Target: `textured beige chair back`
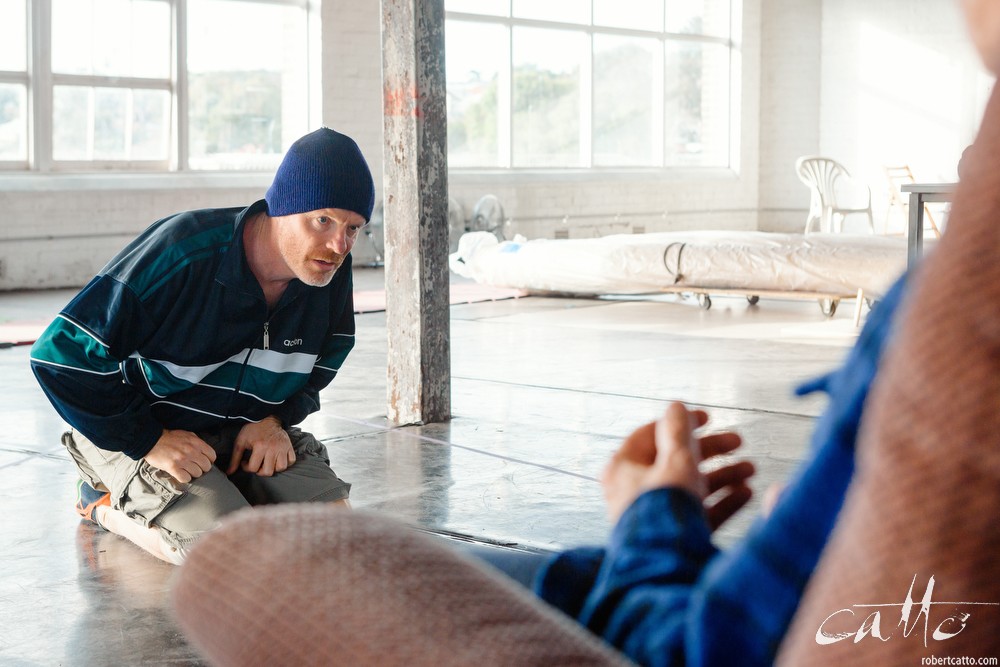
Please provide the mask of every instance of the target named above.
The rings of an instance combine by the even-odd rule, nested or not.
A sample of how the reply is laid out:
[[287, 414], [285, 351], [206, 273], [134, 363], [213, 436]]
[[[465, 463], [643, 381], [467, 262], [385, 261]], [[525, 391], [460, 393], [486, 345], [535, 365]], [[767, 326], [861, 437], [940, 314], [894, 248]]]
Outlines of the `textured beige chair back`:
[[460, 667], [523, 666], [624, 667], [632, 663], [570, 618], [549, 607], [511, 579], [434, 538], [376, 513], [342, 510], [325, 503], [291, 503], [244, 510], [229, 516], [222, 526], [201, 538], [177, 573], [171, 592], [176, 619], [188, 640], [216, 667], [263, 665], [327, 666], [332, 665], [377, 665], [381, 667]]

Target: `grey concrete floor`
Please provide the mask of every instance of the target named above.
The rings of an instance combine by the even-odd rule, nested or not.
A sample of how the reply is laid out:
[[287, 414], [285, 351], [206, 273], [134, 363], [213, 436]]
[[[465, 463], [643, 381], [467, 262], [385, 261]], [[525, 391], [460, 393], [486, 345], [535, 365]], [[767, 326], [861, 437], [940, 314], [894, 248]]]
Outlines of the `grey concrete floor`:
[[[386, 422], [386, 334], [384, 313], [359, 314], [357, 346], [335, 381], [323, 394], [322, 410], [304, 424], [327, 444], [337, 474], [353, 483], [353, 506], [383, 512], [418, 526], [489, 542], [545, 549], [602, 542], [609, 529], [598, 479], [606, 461], [630, 430], [657, 417], [667, 401], [682, 400], [711, 412], [711, 428], [738, 430], [745, 438], [743, 453], [757, 464], [756, 491], [785, 478], [806, 453], [811, 429], [825, 402], [822, 396], [795, 398], [794, 385], [836, 367], [856, 337], [849, 300], [831, 320], [824, 317], [817, 303], [764, 299], [754, 307], [740, 297], [714, 297], [711, 310], [701, 310], [693, 299], [670, 296], [602, 300], [533, 297], [452, 306], [451, 317], [453, 419], [447, 423], [394, 429]], [[172, 568], [118, 538], [81, 523], [73, 509], [76, 473], [58, 439], [65, 427], [37, 387], [28, 367], [28, 346], [0, 350], [0, 665], [92, 665], [203, 664], [178, 632], [167, 607]], [[0, 323], [49, 321], [71, 297], [74, 290], [0, 293]], [[756, 500], [715, 535], [721, 546], [739, 538], [759, 510]], [[382, 272], [377, 269], [356, 269], [357, 288], [381, 288]]]

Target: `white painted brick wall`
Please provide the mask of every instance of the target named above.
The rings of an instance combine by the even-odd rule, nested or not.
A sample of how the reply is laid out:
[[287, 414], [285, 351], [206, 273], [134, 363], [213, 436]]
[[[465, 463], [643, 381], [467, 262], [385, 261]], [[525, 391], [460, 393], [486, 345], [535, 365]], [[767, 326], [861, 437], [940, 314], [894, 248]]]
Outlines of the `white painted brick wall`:
[[974, 137], [991, 79], [985, 76], [972, 49], [957, 2], [898, 0], [829, 0], [823, 4], [821, 82], [820, 151], [842, 162], [852, 173], [866, 182], [872, 191], [877, 230], [884, 223], [888, 197], [883, 165], [909, 164], [920, 182], [956, 179], [956, 164], [962, 152]]
[[764, 17], [762, 22], [760, 144], [760, 207], [759, 228], [765, 231], [798, 232], [802, 230], [809, 199], [808, 190], [795, 175], [794, 162], [801, 155], [818, 153], [819, 148], [820, 82], [818, 74], [821, 52], [822, 0], [764, 0]]
[[355, 138], [369, 162], [376, 182], [377, 195], [381, 193], [382, 115], [381, 54], [381, 22], [380, 3], [376, 0], [324, 0], [321, 14], [325, 33], [333, 35], [333, 39], [324, 41], [322, 51], [323, 123]]
[[269, 179], [262, 179], [259, 185], [250, 187], [200, 188], [181, 187], [137, 188], [125, 190], [81, 186], [78, 182], [63, 189], [48, 187], [36, 189], [25, 186], [21, 178], [21, 188], [13, 189], [19, 179], [9, 176], [5, 188], [0, 191], [0, 284], [0, 290], [82, 286], [119, 250], [137, 234], [158, 219], [179, 211], [210, 207], [243, 206], [263, 197]]

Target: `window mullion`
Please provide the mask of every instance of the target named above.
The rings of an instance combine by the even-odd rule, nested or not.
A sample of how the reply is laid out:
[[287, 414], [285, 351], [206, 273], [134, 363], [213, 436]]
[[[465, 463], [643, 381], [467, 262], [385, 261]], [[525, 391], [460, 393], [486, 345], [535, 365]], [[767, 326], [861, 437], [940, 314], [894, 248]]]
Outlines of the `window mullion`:
[[654, 72], [653, 76], [654, 86], [652, 93], [652, 100], [651, 139], [656, 149], [656, 164], [660, 167], [666, 167], [666, 114], [666, 69], [665, 65], [666, 51], [666, 40], [662, 38], [657, 41], [659, 50], [654, 63]]
[[580, 53], [580, 62], [579, 123], [580, 128], [579, 147], [579, 163], [582, 168], [589, 168], [593, 166], [593, 117], [594, 101], [593, 94], [594, 86], [593, 75], [594, 47], [593, 43], [594, 37], [593, 32], [589, 31], [586, 42], [586, 53]]
[[50, 82], [52, 86], [65, 85], [74, 85], [92, 87], [171, 91], [171, 86], [169, 80], [136, 78], [95, 75], [85, 75], [52, 73]]
[[173, 18], [174, 51], [173, 56], [173, 82], [174, 86], [172, 124], [172, 134], [175, 139], [172, 146], [173, 168], [179, 171], [187, 171], [189, 167], [188, 79], [187, 74], [187, 0], [175, 0]]
[[37, 0], [30, 3], [30, 39], [28, 104], [30, 109], [29, 120], [29, 168], [38, 171], [49, 171], [52, 165], [53, 101], [51, 58], [48, 46], [51, 42], [51, 0]]
[[498, 164], [503, 168], [512, 168], [512, 150], [513, 135], [512, 127], [514, 106], [513, 93], [513, 26], [507, 25], [506, 54], [506, 67], [502, 68], [499, 73], [498, 90], [497, 147], [500, 152]]

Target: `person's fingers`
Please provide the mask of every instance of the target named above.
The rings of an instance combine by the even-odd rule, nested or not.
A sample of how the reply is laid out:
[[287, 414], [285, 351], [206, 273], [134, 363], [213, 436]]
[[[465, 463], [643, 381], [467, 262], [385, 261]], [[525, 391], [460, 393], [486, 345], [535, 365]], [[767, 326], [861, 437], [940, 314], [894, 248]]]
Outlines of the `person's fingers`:
[[662, 418], [654, 424], [654, 434], [657, 453], [655, 462], [659, 465], [667, 465], [667, 459], [675, 452], [680, 449], [688, 450], [694, 457], [695, 452], [691, 451], [692, 433], [696, 421], [682, 403], [676, 402], [670, 404]]
[[742, 442], [741, 436], [734, 432], [728, 431], [706, 435], [698, 439], [702, 460], [731, 452], [741, 446]]
[[752, 498], [752, 490], [744, 484], [739, 484], [728, 488], [730, 490], [712, 505], [705, 507], [706, 516], [713, 532], [726, 521], [738, 512]]
[[745, 483], [755, 472], [755, 467], [750, 461], [740, 461], [735, 463], [723, 466], [706, 474], [708, 493], [711, 494], [728, 486], [733, 486]]
[[206, 471], [201, 466], [200, 462], [189, 459], [184, 464], [184, 470], [189, 473], [192, 479], [202, 476]]
[[[662, 418], [657, 422], [650, 422], [639, 427], [628, 436], [614, 455], [644, 465], [652, 465], [656, 458], [656, 440], [655, 431]], [[689, 426], [692, 430], [707, 424], [708, 416], [704, 410], [692, 410], [688, 412], [681, 403], [673, 403], [680, 409], [687, 413], [687, 418], [694, 422]], [[667, 413], [671, 409], [668, 405]], [[686, 423], [682, 419], [681, 424]]]
[[277, 454], [275, 460], [275, 472], [282, 472], [291, 467], [295, 460], [294, 449], [289, 448]]
[[274, 451], [268, 451], [264, 456], [260, 467], [257, 472], [257, 476], [268, 477], [273, 475], [276, 469], [276, 455]]
[[264, 461], [264, 453], [261, 448], [254, 448], [249, 451], [251, 451], [251, 455], [248, 461], [247, 461], [242, 464], [242, 469], [247, 472], [258, 473]]
[[170, 471], [166, 471], [172, 476], [180, 483], [188, 483], [192, 480], [192, 476], [185, 470], [179, 466], [174, 469]]
[[233, 474], [237, 469], [241, 461], [246, 450], [246, 446], [240, 442], [236, 442], [234, 445], [232, 454], [229, 465], [226, 470], [226, 474], [229, 475]]
[[211, 469], [213, 462], [203, 451], [195, 451], [187, 458], [194, 466], [198, 468], [197, 475], [194, 476], [200, 476], [202, 473], [207, 472]]
[[656, 444], [656, 458], [650, 470], [650, 479], [655, 485], [676, 486], [687, 490], [701, 498], [707, 495], [706, 483], [698, 467], [700, 456], [694, 444], [693, 431], [697, 424], [697, 417], [688, 412], [682, 403], [672, 403], [667, 409], [664, 415], [656, 424], [654, 428]]
[[665, 472], [673, 468], [677, 472], [690, 468], [689, 472], [695, 476], [699, 474], [697, 468], [700, 458], [700, 452], [696, 450], [693, 432], [696, 425], [696, 418], [678, 401], [668, 407], [663, 417], [654, 424], [654, 433], [656, 448], [656, 457], [653, 467]]
[[214, 449], [207, 443], [199, 438], [196, 437], [196, 446], [198, 451], [208, 459], [210, 464], [212, 464], [216, 461], [217, 455]]

